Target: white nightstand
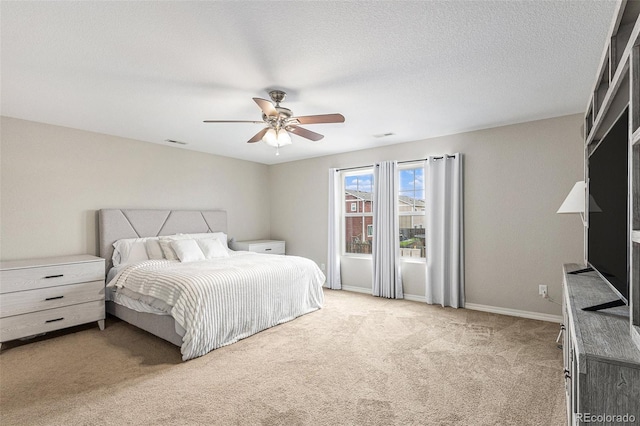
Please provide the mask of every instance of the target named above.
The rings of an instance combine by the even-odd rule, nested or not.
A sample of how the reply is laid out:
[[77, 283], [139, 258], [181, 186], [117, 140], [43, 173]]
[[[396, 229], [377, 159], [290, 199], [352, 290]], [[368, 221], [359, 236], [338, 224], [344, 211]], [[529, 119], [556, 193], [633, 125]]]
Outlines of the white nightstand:
[[285, 242], [278, 240], [250, 240], [248, 241], [236, 241], [231, 243], [231, 249], [236, 250], [249, 251], [259, 253], [285, 255]]
[[89, 255], [76, 255], [27, 260], [8, 261], [0, 262], [0, 345], [4, 342], [90, 322], [97, 321], [100, 329], [104, 330], [105, 308], [105, 259]]

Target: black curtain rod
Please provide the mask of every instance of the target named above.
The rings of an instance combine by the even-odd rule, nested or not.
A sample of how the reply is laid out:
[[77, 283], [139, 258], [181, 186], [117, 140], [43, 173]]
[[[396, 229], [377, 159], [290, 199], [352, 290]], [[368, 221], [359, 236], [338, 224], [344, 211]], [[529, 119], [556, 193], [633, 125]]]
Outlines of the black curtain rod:
[[366, 168], [373, 167], [373, 165], [366, 165], [362, 166], [357, 166], [353, 167], [345, 168], [336, 169], [336, 171], [344, 171], [357, 169], [361, 169]]
[[[345, 168], [336, 169], [336, 171], [343, 171], [373, 167], [373, 165], [363, 165], [365, 166], [360, 166]], [[403, 161], [399, 161], [398, 164], [408, 163], [428, 160], [428, 157], [423, 159], [407, 160]], [[442, 159], [446, 157], [447, 158], [455, 158], [455, 156], [453, 155], [444, 155], [446, 156], [434, 157], [435, 161], [436, 160]]]
[[424, 159], [409, 160], [403, 161], [398, 161], [398, 164], [408, 163], [421, 161], [425, 161], [428, 159], [426, 158]]

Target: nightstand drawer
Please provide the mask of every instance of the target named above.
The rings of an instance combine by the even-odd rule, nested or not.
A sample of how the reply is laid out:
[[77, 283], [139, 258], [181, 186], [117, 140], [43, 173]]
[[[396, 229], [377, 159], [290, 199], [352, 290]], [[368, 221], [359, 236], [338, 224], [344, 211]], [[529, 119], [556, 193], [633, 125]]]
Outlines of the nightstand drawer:
[[277, 254], [285, 254], [285, 242], [278, 242], [276, 243], [272, 243], [252, 244], [250, 247], [250, 251], [258, 253]]
[[95, 262], [87, 262], [25, 268], [4, 270], [0, 271], [0, 293], [5, 293], [51, 287], [77, 283], [88, 282], [100, 280], [104, 280], [104, 261], [97, 261]]
[[0, 341], [6, 341], [42, 333], [104, 319], [105, 317], [105, 305], [103, 300], [99, 300], [86, 303], [41, 311], [4, 318], [0, 324]]
[[231, 243], [231, 249], [238, 251], [249, 251], [258, 253], [285, 255], [285, 241], [277, 240], [251, 240], [249, 241], [235, 241]]
[[0, 317], [4, 318], [10, 316], [23, 314], [36, 311], [50, 309], [104, 299], [104, 281], [100, 280], [86, 283], [67, 285], [20, 292], [15, 292], [4, 294], [0, 294]]

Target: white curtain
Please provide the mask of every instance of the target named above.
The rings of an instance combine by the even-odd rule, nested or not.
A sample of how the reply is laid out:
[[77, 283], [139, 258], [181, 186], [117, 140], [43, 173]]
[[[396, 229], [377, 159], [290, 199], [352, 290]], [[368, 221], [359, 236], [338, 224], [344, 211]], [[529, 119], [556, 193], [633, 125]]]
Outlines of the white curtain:
[[333, 168], [329, 170], [329, 183], [328, 236], [327, 278], [326, 286], [331, 289], [341, 289], [340, 260], [340, 233], [341, 191], [341, 187], [340, 174], [338, 169]]
[[373, 295], [389, 298], [403, 298], [402, 283], [400, 269], [400, 259], [398, 225], [398, 189], [397, 162], [386, 161], [374, 165], [373, 213], [373, 240], [372, 249], [373, 271]]
[[464, 307], [464, 272], [463, 215], [462, 160], [461, 154], [457, 153], [452, 156], [444, 155], [440, 157], [429, 157], [425, 165], [427, 243], [426, 260], [426, 299], [428, 304], [439, 304], [456, 308]]

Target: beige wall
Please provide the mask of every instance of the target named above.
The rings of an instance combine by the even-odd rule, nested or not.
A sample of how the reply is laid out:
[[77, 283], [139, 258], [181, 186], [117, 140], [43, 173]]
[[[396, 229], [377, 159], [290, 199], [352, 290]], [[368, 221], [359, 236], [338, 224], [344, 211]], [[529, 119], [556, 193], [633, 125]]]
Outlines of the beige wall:
[[268, 238], [270, 233], [269, 215], [268, 166], [260, 164], [94, 133], [10, 118], [2, 117], [0, 132], [0, 204], [0, 258], [4, 260], [81, 253], [97, 254], [96, 211], [102, 208], [134, 208], [227, 209], [229, 235], [241, 239]]
[[[574, 183], [582, 178], [581, 116], [575, 115], [366, 150], [270, 166], [82, 131], [3, 117], [0, 130], [0, 256], [3, 260], [78, 253], [97, 253], [96, 211], [101, 208], [225, 208], [229, 213], [229, 234], [237, 239], [281, 238], [287, 241], [287, 253], [309, 257], [319, 264], [326, 263], [327, 239], [327, 177], [329, 168], [359, 166], [382, 160], [411, 160], [433, 154], [463, 152], [465, 165], [466, 302], [542, 313], [559, 314], [561, 308], [537, 297], [538, 284], [548, 284], [551, 297], [561, 300], [561, 263], [581, 261], [583, 246], [580, 219], [574, 215], [559, 215], [555, 212]], [[343, 278], [346, 285], [371, 288], [371, 265], [369, 260], [351, 259], [344, 262]], [[424, 264], [409, 263], [403, 266], [406, 294], [424, 295]]]
[[[438, 154], [460, 152], [464, 154], [465, 243], [466, 297], [468, 303], [556, 315], [561, 313], [560, 307], [538, 297], [538, 284], [548, 284], [550, 296], [560, 302], [562, 263], [582, 261], [583, 237], [580, 218], [576, 215], [559, 215], [555, 213], [574, 183], [583, 177], [583, 147], [580, 128], [583, 120], [580, 114], [371, 149], [271, 166], [269, 170], [271, 191], [271, 237], [286, 239], [288, 253], [309, 257], [320, 264], [326, 263], [327, 241], [327, 225], [328, 171], [330, 167], [350, 167], [370, 164], [383, 160], [410, 160]], [[369, 260], [349, 259], [343, 262], [343, 284], [371, 288], [371, 264]], [[424, 296], [424, 264], [404, 264], [405, 292], [418, 296]]]

